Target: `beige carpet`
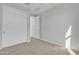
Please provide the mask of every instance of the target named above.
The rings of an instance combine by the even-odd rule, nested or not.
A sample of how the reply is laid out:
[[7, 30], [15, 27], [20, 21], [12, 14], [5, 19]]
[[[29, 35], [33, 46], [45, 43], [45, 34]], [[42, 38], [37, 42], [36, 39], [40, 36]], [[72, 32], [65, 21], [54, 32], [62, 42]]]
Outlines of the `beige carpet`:
[[28, 43], [24, 43], [13, 46], [5, 48], [1, 50], [0, 51], [0, 55], [69, 55], [69, 52], [64, 48], [63, 47], [52, 44], [48, 43], [49, 42], [45, 42], [43, 41], [38, 39], [32, 38], [32, 42]]

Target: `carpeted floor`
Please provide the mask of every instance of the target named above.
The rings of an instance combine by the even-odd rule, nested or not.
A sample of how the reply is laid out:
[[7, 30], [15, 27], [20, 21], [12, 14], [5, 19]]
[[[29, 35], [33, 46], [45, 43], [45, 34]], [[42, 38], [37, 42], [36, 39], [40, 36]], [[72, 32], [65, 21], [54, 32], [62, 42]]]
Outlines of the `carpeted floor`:
[[79, 55], [79, 51], [75, 50], [72, 49], [73, 52], [77, 55]]
[[13, 46], [1, 49], [0, 51], [0, 55], [69, 55], [69, 52], [64, 48], [63, 47], [52, 44], [48, 43], [49, 42], [45, 42], [43, 41], [38, 39], [32, 38], [32, 42], [28, 43], [24, 43]]

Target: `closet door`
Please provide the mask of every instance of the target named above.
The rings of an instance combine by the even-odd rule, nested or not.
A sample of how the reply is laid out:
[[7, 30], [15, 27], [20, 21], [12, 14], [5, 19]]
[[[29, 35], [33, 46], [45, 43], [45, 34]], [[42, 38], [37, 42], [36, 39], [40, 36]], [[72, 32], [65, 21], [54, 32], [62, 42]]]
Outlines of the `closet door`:
[[5, 6], [7, 7], [3, 7], [3, 27], [2, 40], [2, 47], [12, 46], [13, 45], [25, 42], [27, 42], [27, 13], [21, 10], [9, 7]]

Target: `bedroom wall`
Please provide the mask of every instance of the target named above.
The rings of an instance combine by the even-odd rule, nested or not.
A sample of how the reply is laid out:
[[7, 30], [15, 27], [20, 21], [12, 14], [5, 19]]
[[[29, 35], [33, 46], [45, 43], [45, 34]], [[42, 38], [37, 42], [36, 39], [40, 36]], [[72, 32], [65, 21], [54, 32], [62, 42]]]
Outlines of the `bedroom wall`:
[[[47, 41], [53, 43], [66, 47], [66, 43], [67, 45], [66, 41], [68, 39], [69, 40], [67, 41], [71, 41], [67, 43], [70, 43], [70, 46], [71, 48], [79, 50], [79, 4], [75, 4], [71, 3], [73, 4], [62, 4], [56, 7], [51, 9], [51, 10], [44, 12], [46, 13], [41, 14], [41, 40]], [[71, 30], [71, 31], [70, 35], [66, 33], [68, 32], [70, 27], [72, 27]], [[72, 38], [70, 39], [67, 38]], [[69, 37], [66, 37], [67, 36]]]
[[[19, 9], [16, 7], [6, 5], [7, 7], [14, 8], [14, 9], [21, 10], [25, 12], [24, 14], [26, 13], [27, 15], [26, 16], [27, 19], [26, 18], [27, 22], [26, 22], [26, 25], [25, 25], [27, 30], [26, 30], [27, 32], [25, 33], [26, 35], [25, 37], [27, 37], [26, 39], [23, 39], [17, 42], [16, 42], [16, 44], [18, 44], [18, 42], [30, 42], [32, 40], [30, 39], [30, 31], [29, 30], [30, 30], [30, 13], [29, 13], [29, 8], [25, 10], [24, 9]], [[5, 44], [6, 40], [1, 39], [1, 42], [2, 40], [5, 41], [4, 43]], [[12, 41], [17, 41], [18, 39], [16, 39]], [[2, 5], [3, 8], [5, 5]], [[15, 11], [16, 14], [16, 11], [14, 10], [13, 12]], [[4, 13], [1, 11], [0, 12], [2, 12], [2, 14]], [[11, 43], [12, 40], [11, 41], [9, 41]], [[1, 45], [3, 44], [3, 41]], [[8, 10], [10, 10], [9, 8]], [[10, 15], [8, 14], [8, 16]], [[3, 15], [1, 17], [3, 17]], [[18, 14], [18, 11], [17, 11]], [[23, 33], [24, 33], [24, 30]], [[0, 14], [1, 15], [1, 13]], [[24, 40], [26, 40], [24, 41]], [[0, 10], [1, 10], [1, 9]], [[24, 16], [25, 17], [25, 16]], [[2, 23], [2, 22], [1, 22]], [[1, 25], [0, 26], [1, 26]], [[2, 34], [1, 34], [2, 35]], [[15, 44], [15, 43], [14, 43]], [[3, 48], [3, 47], [2, 48]]]
[[0, 47], [1, 45], [2, 39], [1, 35], [2, 36], [1, 32], [2, 34], [2, 8], [0, 4]]

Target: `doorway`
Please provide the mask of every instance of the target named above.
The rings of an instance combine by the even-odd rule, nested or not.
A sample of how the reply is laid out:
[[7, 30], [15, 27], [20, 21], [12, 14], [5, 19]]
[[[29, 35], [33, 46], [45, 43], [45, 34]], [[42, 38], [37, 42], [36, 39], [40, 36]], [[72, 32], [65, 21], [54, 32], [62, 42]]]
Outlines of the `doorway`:
[[40, 16], [30, 16], [30, 36], [37, 39], [40, 39]]

